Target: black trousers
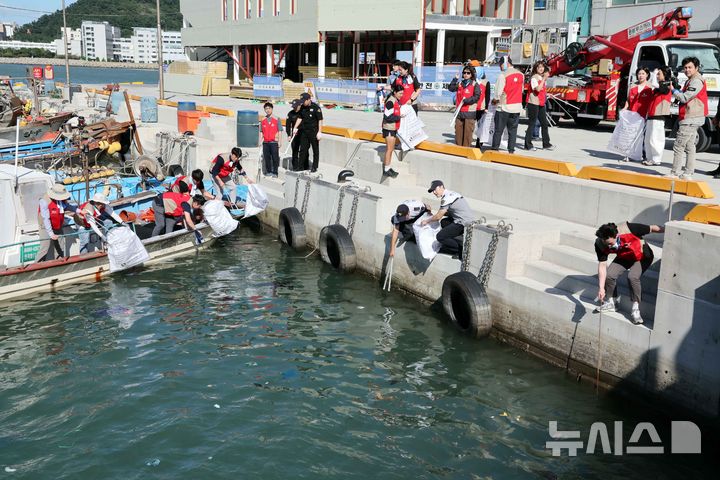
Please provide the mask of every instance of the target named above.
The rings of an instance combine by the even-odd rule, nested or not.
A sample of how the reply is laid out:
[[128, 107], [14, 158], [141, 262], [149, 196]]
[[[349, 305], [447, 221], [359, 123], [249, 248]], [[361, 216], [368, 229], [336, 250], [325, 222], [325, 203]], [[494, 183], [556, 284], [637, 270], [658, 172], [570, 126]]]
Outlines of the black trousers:
[[[301, 139], [299, 157], [300, 170], [309, 170], [313, 171], [317, 170], [319, 162], [319, 143], [317, 139], [318, 130], [312, 130], [308, 131], [301, 131], [300, 133]], [[313, 150], [313, 159], [312, 166], [309, 165], [309, 150], [311, 146]]]
[[441, 252], [451, 254], [462, 254], [462, 240], [459, 241], [455, 238], [464, 234], [464, 225], [451, 221], [453, 219], [445, 218], [441, 220], [441, 226], [442, 228], [438, 233], [436, 237], [437, 241], [441, 244]]
[[498, 150], [500, 145], [504, 130], [507, 128], [508, 132], [508, 153], [514, 153], [519, 119], [519, 113], [510, 113], [496, 110], [494, 118], [494, 130], [492, 146], [492, 150]]
[[299, 153], [301, 140], [300, 138], [300, 134], [299, 134], [292, 138], [291, 147], [291, 153], [292, 151], [291, 161], [292, 171], [300, 171], [299, 160]]
[[543, 148], [547, 148], [551, 145], [550, 142], [548, 128], [548, 123], [546, 111], [546, 107], [532, 104], [527, 104], [528, 123], [528, 127], [526, 131], [524, 143], [526, 149], [532, 149], [532, 140], [533, 132], [536, 120], [539, 119], [542, 133]]
[[265, 169], [266, 174], [273, 174], [277, 175], [280, 161], [279, 154], [279, 146], [277, 142], [263, 142], [262, 146], [263, 148], [263, 154]]

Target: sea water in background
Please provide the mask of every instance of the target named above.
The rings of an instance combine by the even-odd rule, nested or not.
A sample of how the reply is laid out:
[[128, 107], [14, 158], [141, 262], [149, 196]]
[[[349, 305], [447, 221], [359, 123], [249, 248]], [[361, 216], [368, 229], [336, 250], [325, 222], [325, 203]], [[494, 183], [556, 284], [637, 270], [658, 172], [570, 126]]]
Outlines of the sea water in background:
[[604, 422], [614, 447], [614, 421], [624, 421], [624, 446], [638, 422], [651, 421], [657, 425], [668, 449], [667, 418], [656, 418], [651, 404], [596, 394], [591, 386], [522, 352], [491, 339], [477, 341], [462, 335], [429, 305], [397, 292], [383, 293], [377, 280], [360, 274], [342, 275], [317, 259], [281, 246], [273, 237], [242, 228], [193, 257], [174, 259], [165, 268], [155, 267], [0, 306], [0, 465], [8, 479], [265, 479], [327, 478], [408, 479], [510, 479], [717, 478], [717, 450], [704, 434], [704, 455], [604, 455], [599, 437], [594, 455], [553, 457], [547, 448], [549, 421], [557, 421], [559, 430], [580, 430], [585, 443], [592, 422]]
[[[89, 84], [101, 84], [127, 82], [142, 82], [148, 84], [157, 84], [159, 76], [158, 71], [154, 69], [145, 70], [141, 69], [110, 68], [90, 67], [78, 67], [70, 66], [70, 74], [72, 83]], [[29, 68], [32, 76], [32, 66], [45, 66], [44, 64], [30, 65], [6, 64], [0, 64], [0, 75], [15, 78], [24, 78], [28, 77], [27, 69]], [[64, 65], [54, 65], [54, 71], [55, 81], [64, 82], [66, 78]]]

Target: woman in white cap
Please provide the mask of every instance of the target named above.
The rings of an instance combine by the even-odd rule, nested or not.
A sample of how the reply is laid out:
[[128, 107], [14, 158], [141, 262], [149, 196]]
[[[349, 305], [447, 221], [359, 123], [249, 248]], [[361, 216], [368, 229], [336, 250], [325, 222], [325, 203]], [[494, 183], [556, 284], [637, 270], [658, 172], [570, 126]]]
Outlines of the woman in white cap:
[[[59, 240], [60, 236], [71, 232], [70, 227], [65, 224], [65, 215], [76, 211], [77, 207], [68, 203], [70, 198], [70, 194], [62, 184], [54, 184], [39, 201], [38, 214], [38, 223], [40, 246], [36, 256], [36, 262], [40, 262], [55, 259], [55, 253], [57, 253], [57, 258], [63, 258], [65, 254], [60, 244]], [[65, 240], [66, 250], [69, 250], [70, 241]]]
[[102, 193], [97, 192], [91, 200], [80, 205], [77, 212], [76, 222], [79, 226], [83, 226], [84, 230], [80, 234], [80, 254], [91, 252], [95, 250], [97, 246], [97, 240], [91, 241], [90, 229], [100, 238], [105, 240], [105, 236], [98, 226], [98, 222], [103, 223], [106, 219], [120, 225], [123, 223], [122, 219], [117, 215], [109, 204], [108, 198]]

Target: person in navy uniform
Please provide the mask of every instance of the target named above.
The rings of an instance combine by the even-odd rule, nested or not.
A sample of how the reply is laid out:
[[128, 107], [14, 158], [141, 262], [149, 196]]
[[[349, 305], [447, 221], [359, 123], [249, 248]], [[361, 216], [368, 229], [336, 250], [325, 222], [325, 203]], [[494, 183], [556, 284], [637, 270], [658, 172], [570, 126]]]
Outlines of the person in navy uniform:
[[[304, 92], [299, 99], [303, 102], [299, 117], [295, 124], [294, 131], [294, 135], [300, 135], [300, 143], [299, 162], [301, 171], [310, 169], [311, 173], [317, 171], [319, 160], [319, 142], [321, 138], [323, 115], [320, 106], [312, 102], [310, 94]], [[313, 152], [313, 161], [311, 167], [309, 164], [309, 150], [312, 145]]]

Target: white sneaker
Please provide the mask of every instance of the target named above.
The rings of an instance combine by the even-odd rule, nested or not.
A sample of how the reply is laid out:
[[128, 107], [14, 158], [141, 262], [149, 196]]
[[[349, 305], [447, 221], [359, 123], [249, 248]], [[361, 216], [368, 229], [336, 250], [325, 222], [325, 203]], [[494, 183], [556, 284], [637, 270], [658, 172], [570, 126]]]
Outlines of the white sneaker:
[[643, 324], [643, 320], [640, 313], [639, 306], [638, 304], [634, 303], [632, 308], [631, 313], [632, 322], [637, 325], [642, 324]]
[[692, 174], [682, 173], [679, 178], [682, 180], [686, 180], [689, 181], [693, 179], [693, 175]]
[[611, 298], [610, 300], [603, 302], [601, 306], [596, 309], [597, 312], [616, 312], [617, 308], [614, 301]]

